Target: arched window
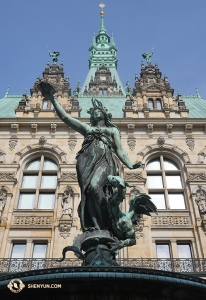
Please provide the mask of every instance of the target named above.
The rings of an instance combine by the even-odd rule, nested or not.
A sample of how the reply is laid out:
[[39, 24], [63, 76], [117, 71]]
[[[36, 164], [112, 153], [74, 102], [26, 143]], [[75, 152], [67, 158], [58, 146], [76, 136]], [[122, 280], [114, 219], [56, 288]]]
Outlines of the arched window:
[[181, 172], [178, 166], [171, 160], [166, 158], [161, 155], [161, 156], [151, 161], [147, 165], [147, 185], [150, 197], [158, 209], [185, 209], [184, 192], [181, 176]]
[[104, 89], [103, 94], [106, 95], [107, 95], [107, 89]]
[[158, 110], [162, 110], [161, 100], [158, 98], [156, 100], [156, 109]]
[[148, 102], [148, 106], [152, 111], [154, 108], [154, 104], [153, 99], [149, 98]]
[[20, 194], [18, 206], [18, 209], [53, 209], [54, 207], [55, 194], [57, 182], [57, 171], [58, 167], [56, 163], [50, 159], [43, 156], [36, 159], [27, 164], [26, 168], [23, 172], [23, 177], [21, 186], [20, 190]]
[[42, 105], [42, 110], [53, 110], [54, 108], [53, 104], [48, 100], [44, 99], [46, 100], [43, 100]]
[[99, 90], [99, 95], [102, 95], [102, 89]]

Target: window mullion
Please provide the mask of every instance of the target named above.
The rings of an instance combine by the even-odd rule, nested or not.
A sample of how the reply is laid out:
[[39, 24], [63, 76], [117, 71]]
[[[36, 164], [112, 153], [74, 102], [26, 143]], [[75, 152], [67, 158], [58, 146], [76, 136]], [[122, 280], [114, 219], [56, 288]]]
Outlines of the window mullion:
[[38, 207], [39, 192], [40, 187], [41, 185], [42, 173], [41, 169], [40, 169], [38, 177], [37, 187], [36, 191], [35, 202], [34, 208], [37, 209]]

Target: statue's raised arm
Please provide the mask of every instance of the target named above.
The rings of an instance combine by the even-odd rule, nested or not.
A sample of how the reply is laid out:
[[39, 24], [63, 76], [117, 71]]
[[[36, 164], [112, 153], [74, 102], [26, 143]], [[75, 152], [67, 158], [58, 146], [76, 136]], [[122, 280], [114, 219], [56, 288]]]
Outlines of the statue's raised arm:
[[62, 107], [54, 96], [54, 95], [56, 92], [55, 90], [49, 83], [41, 82], [39, 86], [40, 91], [41, 89], [42, 94], [45, 98], [50, 100], [54, 106], [56, 112], [59, 118], [66, 124], [76, 131], [85, 136], [87, 131], [90, 127], [90, 126], [68, 115]]

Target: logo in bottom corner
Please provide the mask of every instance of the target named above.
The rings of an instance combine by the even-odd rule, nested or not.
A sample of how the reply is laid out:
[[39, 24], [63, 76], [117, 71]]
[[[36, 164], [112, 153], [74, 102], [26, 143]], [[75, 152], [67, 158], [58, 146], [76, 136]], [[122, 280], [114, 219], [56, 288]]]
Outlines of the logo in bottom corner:
[[10, 290], [10, 291], [14, 293], [18, 293], [22, 291], [25, 286], [23, 282], [19, 279], [18, 278], [16, 279], [12, 279], [7, 286]]

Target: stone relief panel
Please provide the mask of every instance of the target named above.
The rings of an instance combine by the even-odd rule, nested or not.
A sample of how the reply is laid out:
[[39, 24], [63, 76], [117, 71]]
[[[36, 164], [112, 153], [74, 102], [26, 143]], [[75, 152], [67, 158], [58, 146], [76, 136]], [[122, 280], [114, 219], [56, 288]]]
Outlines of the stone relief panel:
[[52, 225], [53, 221], [53, 217], [49, 216], [15, 216], [13, 220], [12, 226], [13, 225], [32, 225], [30, 226], [36, 225], [34, 226], [43, 225]]
[[16, 175], [15, 172], [0, 172], [0, 182], [3, 181], [3, 182], [8, 181], [12, 182], [17, 183]]
[[191, 222], [189, 217], [177, 216], [166, 216], [158, 217], [154, 216], [156, 217], [152, 217], [152, 225], [159, 225], [166, 226], [164, 225], [172, 226], [187, 225], [191, 225]]
[[198, 207], [200, 214], [201, 215], [205, 215], [206, 213], [206, 193], [201, 187], [200, 185], [198, 189], [196, 192], [196, 196], [195, 201]]
[[188, 181], [205, 181], [206, 179], [206, 172], [189, 172], [188, 175]]
[[135, 172], [125, 172], [124, 179], [127, 181], [141, 181], [145, 182], [146, 180], [147, 179], [143, 178], [141, 174], [142, 172], [139, 173]]
[[57, 180], [60, 181], [66, 181], [75, 180], [76, 182], [77, 178], [77, 173], [75, 172], [64, 172], [60, 175], [62, 176]]

